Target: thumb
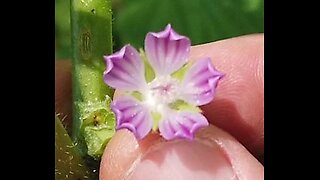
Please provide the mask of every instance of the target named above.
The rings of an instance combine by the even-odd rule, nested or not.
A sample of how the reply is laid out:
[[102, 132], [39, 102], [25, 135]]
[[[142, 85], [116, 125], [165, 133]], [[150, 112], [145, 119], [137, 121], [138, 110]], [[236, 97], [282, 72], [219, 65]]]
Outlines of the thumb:
[[194, 141], [179, 140], [169, 141], [164, 140], [156, 134], [151, 134], [143, 140], [138, 142], [132, 133], [127, 130], [119, 130], [108, 145], [102, 158], [100, 169], [100, 179], [116, 180], [119, 179], [207, 179], [252, 179], [256, 180], [263, 179], [263, 175], [264, 167], [236, 140], [231, 136], [222, 130], [212, 125], [202, 129], [198, 132]]

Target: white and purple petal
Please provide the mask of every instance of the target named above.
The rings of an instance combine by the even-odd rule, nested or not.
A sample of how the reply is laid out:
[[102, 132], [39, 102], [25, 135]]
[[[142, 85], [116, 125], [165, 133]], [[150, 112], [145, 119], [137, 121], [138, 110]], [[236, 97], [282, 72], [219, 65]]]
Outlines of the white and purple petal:
[[130, 90], [132, 91], [141, 89], [146, 86], [146, 81], [144, 75], [144, 65], [136, 49], [129, 45], [125, 45], [120, 51], [108, 56], [104, 56], [106, 63], [107, 67], [103, 74], [105, 83], [114, 88], [125, 90]]
[[201, 114], [200, 113], [183, 111], [184, 112], [176, 112], [169, 115], [171, 116], [167, 116], [159, 122], [159, 129], [160, 133], [166, 140], [170, 140], [179, 138], [193, 140], [194, 136], [198, 129], [209, 125], [209, 124], [206, 118]]
[[186, 73], [185, 77], [183, 81], [183, 87], [184, 91], [182, 94], [184, 100], [190, 103], [198, 106], [206, 104], [213, 100], [215, 93], [216, 86], [217, 86], [219, 81], [223, 76], [224, 75], [220, 72], [213, 66], [210, 58], [205, 58], [198, 61], [194, 64], [191, 67]]
[[169, 75], [177, 70], [183, 66], [187, 61], [189, 54], [191, 44], [190, 39], [186, 37], [178, 34], [172, 29], [170, 23], [165, 29], [165, 30], [157, 33], [151, 32], [146, 35], [145, 42], [145, 51], [148, 59], [157, 76], [162, 76]]
[[135, 135], [137, 139], [141, 139], [145, 137], [150, 131], [152, 128], [153, 123], [149, 110], [138, 101], [132, 97], [127, 96], [123, 96], [118, 98], [112, 102], [111, 107], [112, 111], [115, 113], [116, 119], [116, 128], [117, 130], [125, 128], [129, 130]]

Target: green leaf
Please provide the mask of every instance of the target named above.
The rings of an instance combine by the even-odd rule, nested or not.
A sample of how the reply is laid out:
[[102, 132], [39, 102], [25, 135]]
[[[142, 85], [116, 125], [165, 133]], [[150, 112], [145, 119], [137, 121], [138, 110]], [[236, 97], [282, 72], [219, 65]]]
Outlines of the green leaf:
[[92, 179], [93, 175], [92, 176], [91, 172], [82, 159], [78, 151], [77, 150], [76, 146], [72, 141], [68, 134], [64, 128], [60, 120], [56, 117], [55, 122], [55, 179], [71, 179], [69, 180], [77, 179], [81, 180], [88, 179]]
[[174, 29], [178, 32], [191, 38], [192, 44], [194, 45], [246, 34], [263, 32], [264, 17], [263, 6], [263, 0], [178, 0], [147, 0], [122, 0], [120, 8], [116, 9], [117, 10], [114, 23], [115, 32], [117, 33], [120, 40], [117, 49], [127, 43], [130, 43], [138, 48], [143, 47], [145, 35], [150, 31], [158, 31], [163, 30], [168, 23], [171, 23]]

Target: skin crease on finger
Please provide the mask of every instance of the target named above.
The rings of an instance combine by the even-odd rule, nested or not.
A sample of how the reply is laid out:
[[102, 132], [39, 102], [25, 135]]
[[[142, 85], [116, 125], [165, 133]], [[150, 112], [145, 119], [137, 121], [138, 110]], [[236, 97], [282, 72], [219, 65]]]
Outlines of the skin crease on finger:
[[[138, 143], [134, 137], [128, 130], [119, 130], [108, 145], [103, 156], [100, 171], [100, 179], [128, 179], [128, 177], [135, 179], [148, 178], [145, 174], [150, 174], [152, 179], [157, 178], [155, 174], [162, 174], [158, 178], [163, 179], [167, 178], [184, 179], [192, 178], [192, 176], [205, 178], [206, 177], [215, 177], [215, 179], [263, 179], [263, 167], [247, 150], [257, 157], [263, 156], [264, 140], [263, 111], [263, 35], [249, 35], [198, 46], [192, 47], [191, 52], [191, 60], [207, 56], [211, 57], [215, 66], [226, 75], [217, 88], [217, 93], [213, 102], [203, 107], [204, 113], [211, 123], [221, 128], [222, 130], [214, 126], [210, 126], [199, 131], [196, 136], [196, 141], [192, 144], [184, 143], [180, 141], [166, 142], [156, 134], [151, 134]], [[169, 159], [174, 159], [176, 165], [171, 167], [174, 171], [168, 174], [163, 174], [172, 163]], [[231, 170], [227, 168], [222, 168], [217, 172], [214, 165], [217, 160], [222, 167], [232, 167]], [[191, 154], [199, 152], [199, 156], [185, 157], [181, 154]], [[162, 160], [158, 158], [156, 154], [162, 155]], [[199, 161], [206, 165], [198, 166]], [[215, 154], [221, 158], [214, 159]], [[224, 131], [228, 132], [236, 138], [234, 138]], [[202, 159], [204, 154], [207, 158]], [[189, 149], [189, 153], [184, 151]], [[228, 178], [224, 175], [230, 175]], [[209, 156], [211, 151], [212, 157]]]

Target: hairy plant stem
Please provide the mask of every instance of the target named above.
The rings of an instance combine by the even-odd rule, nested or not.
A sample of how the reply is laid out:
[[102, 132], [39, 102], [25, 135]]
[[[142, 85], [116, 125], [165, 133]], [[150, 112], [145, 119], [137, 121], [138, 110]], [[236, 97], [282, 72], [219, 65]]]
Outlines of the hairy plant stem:
[[114, 90], [106, 85], [103, 81], [103, 72], [105, 68], [105, 64], [103, 60], [103, 55], [112, 53], [112, 28], [111, 30], [112, 21], [111, 0], [71, 0], [71, 26], [72, 42], [73, 58], [72, 62], [73, 66], [73, 71], [72, 75], [73, 81], [73, 120], [72, 137], [78, 148], [82, 157], [91, 159], [99, 161], [106, 144], [114, 133], [115, 120], [114, 115], [111, 111], [109, 106]]

